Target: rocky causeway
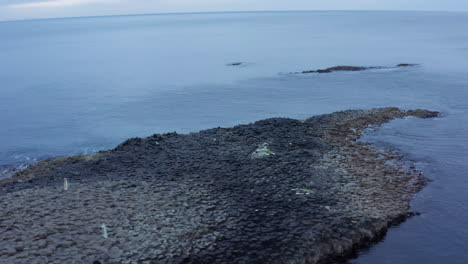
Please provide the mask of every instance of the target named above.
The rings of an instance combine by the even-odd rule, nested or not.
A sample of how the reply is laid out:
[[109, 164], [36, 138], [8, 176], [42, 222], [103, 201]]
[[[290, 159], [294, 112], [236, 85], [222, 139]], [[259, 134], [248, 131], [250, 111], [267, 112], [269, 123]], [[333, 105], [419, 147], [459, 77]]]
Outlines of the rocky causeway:
[[[396, 153], [376, 149], [366, 143], [356, 141], [366, 128], [378, 126], [393, 119], [412, 116], [420, 118], [435, 118], [439, 113], [425, 110], [404, 111], [397, 108], [380, 108], [367, 110], [352, 110], [317, 116], [304, 120], [274, 118], [229, 128], [216, 128], [188, 134], [167, 133], [127, 140], [114, 149], [90, 155], [68, 157], [41, 161], [0, 182], [0, 263], [261, 263], [331, 263], [346, 257], [355, 250], [367, 245], [384, 234], [389, 226], [400, 222], [413, 215], [409, 205], [412, 196], [424, 186], [426, 181], [422, 174], [406, 165]], [[64, 178], [68, 180], [68, 190], [64, 189]]]

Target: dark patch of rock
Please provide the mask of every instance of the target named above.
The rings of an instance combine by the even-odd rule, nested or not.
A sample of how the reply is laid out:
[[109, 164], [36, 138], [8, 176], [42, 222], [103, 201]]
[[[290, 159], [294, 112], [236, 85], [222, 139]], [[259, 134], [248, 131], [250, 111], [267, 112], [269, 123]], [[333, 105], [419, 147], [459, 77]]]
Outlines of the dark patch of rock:
[[368, 67], [349, 66], [336, 66], [334, 67], [327, 68], [325, 69], [321, 69], [310, 71], [304, 71], [301, 73], [329, 73], [337, 71], [362, 71], [368, 69]]
[[403, 64], [398, 64], [397, 67], [407, 67], [416, 66], [419, 64], [413, 64], [401, 63]]
[[227, 66], [245, 66], [245, 63], [243, 62], [235, 62], [231, 63], [228, 63]]
[[400, 67], [409, 67], [418, 65], [416, 64], [399, 64], [395, 67], [375, 66], [370, 67], [356, 66], [336, 66], [324, 69], [312, 70], [305, 71], [299, 72], [303, 74], [314, 73], [330, 73], [340, 71], [361, 71], [375, 69], [390, 69]]

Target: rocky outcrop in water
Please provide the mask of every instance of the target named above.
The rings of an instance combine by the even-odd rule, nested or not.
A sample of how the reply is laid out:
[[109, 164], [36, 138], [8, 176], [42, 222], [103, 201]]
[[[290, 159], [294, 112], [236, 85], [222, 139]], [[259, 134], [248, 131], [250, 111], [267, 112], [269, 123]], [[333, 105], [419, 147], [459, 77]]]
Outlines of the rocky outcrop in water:
[[244, 66], [247, 64], [244, 62], [234, 62], [226, 64], [226, 66]]
[[[173, 133], [129, 139], [114, 149], [87, 156], [77, 156], [39, 162], [0, 184], [0, 260], [4, 263], [296, 263], [319, 263], [341, 257], [384, 233], [388, 226], [410, 216], [409, 200], [425, 183], [424, 178], [417, 172], [401, 168], [394, 153], [378, 152], [365, 143], [356, 141], [365, 128], [382, 124], [396, 118], [415, 116], [425, 118], [434, 117], [438, 113], [423, 110], [403, 111], [396, 108], [379, 109], [346, 111], [299, 120], [284, 118], [273, 118], [231, 128], [215, 128], [185, 135]], [[64, 190], [64, 177], [69, 180], [68, 190]]]
[[336, 67], [325, 68], [327, 69], [321, 69], [308, 71], [304, 71], [301, 73], [329, 73], [337, 71], [362, 71], [370, 68], [366, 67], [350, 66], [334, 66]]
[[353, 66], [337, 66], [324, 69], [312, 70], [304, 71], [300, 72], [303, 74], [312, 73], [330, 73], [338, 71], [361, 71], [373, 69], [388, 69], [400, 67], [408, 67], [415, 66], [418, 64], [399, 64], [395, 67], [375, 66], [371, 67]]
[[404, 63], [402, 64], [398, 64], [397, 67], [409, 67], [416, 66], [419, 64], [410, 64]]

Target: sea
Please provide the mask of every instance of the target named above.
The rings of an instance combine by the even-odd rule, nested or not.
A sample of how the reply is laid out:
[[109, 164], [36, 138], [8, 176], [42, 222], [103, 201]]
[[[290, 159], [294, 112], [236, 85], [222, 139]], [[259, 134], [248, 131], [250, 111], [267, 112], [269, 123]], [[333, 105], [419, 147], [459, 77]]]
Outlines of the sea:
[[[440, 117], [433, 119], [410, 118], [393, 121], [367, 133], [362, 139], [379, 147], [393, 149], [414, 163], [430, 181], [427, 187], [413, 198], [412, 208], [421, 214], [390, 230], [382, 241], [359, 253], [349, 264], [413, 264], [468, 263], [468, 12], [314, 11], [310, 12], [250, 12], [165, 14], [13, 21], [0, 22], [0, 172], [5, 178], [13, 168], [23, 168], [38, 160], [69, 155], [88, 154], [114, 147], [128, 138], [170, 132], [187, 133], [215, 127], [227, 127], [272, 117], [287, 117], [300, 119], [341, 110], [394, 106], [406, 109], [422, 108], [441, 112]], [[330, 67], [338, 65], [382, 67], [365, 71], [322, 74], [303, 74], [299, 72]], [[401, 63], [418, 64], [413, 67], [394, 67]]]

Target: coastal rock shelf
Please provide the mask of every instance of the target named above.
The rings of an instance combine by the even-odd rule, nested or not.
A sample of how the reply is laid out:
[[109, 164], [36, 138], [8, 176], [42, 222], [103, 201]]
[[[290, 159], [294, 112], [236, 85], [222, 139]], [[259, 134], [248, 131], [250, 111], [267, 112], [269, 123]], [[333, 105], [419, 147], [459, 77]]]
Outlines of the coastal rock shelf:
[[[437, 113], [424, 110], [402, 111], [396, 108], [346, 111], [299, 120], [283, 118], [273, 118], [231, 128], [215, 128], [185, 135], [173, 133], [129, 139], [114, 149], [87, 156], [78, 156], [40, 162], [0, 183], [0, 263], [311, 263], [328, 262], [344, 256], [385, 233], [388, 226], [401, 221], [411, 215], [409, 204], [412, 195], [423, 187], [426, 181], [418, 172], [399, 166], [398, 156], [390, 152], [379, 152], [366, 144], [356, 141], [366, 127], [379, 125], [393, 119], [414, 116], [424, 118], [436, 117]], [[68, 190], [64, 190], [64, 177], [69, 181]], [[102, 225], [106, 225], [106, 239]]]

